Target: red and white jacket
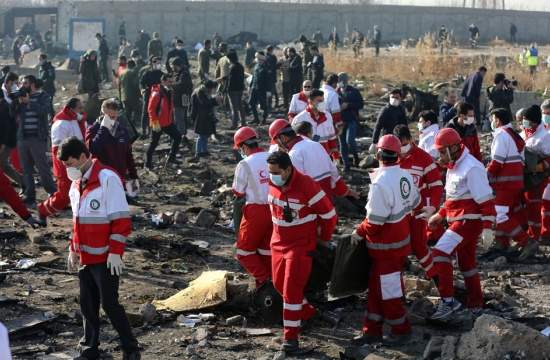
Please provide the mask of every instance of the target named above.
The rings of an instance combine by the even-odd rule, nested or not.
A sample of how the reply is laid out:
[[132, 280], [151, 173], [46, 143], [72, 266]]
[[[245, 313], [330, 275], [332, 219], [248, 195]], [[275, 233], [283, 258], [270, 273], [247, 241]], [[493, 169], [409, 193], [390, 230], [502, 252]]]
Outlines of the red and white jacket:
[[269, 173], [267, 159], [271, 153], [259, 149], [240, 161], [236, 168], [232, 188], [235, 195], [239, 197], [246, 197], [246, 204], [254, 204], [267, 205], [268, 201], [269, 185]]
[[321, 88], [324, 94], [324, 100], [326, 108], [326, 112], [330, 113], [332, 117], [334, 126], [338, 127], [342, 125], [341, 108], [339, 100], [339, 96], [335, 89], [331, 85], [324, 84]]
[[411, 144], [411, 149], [407, 155], [400, 160], [400, 167], [408, 172], [412, 177], [415, 184], [420, 192], [422, 200], [422, 206], [432, 205], [437, 209], [440, 203], [443, 192], [443, 185], [441, 173], [439, 167], [434, 163], [432, 156], [414, 144]]
[[524, 151], [525, 143], [518, 133], [516, 133], [510, 124], [497, 128], [494, 133], [491, 148], [491, 160], [487, 167], [487, 171], [490, 183], [494, 190], [516, 190], [523, 189], [524, 184], [523, 182], [524, 176], [523, 171]]
[[127, 238], [131, 232], [132, 227], [129, 209], [121, 180], [115, 171], [108, 168], [94, 159], [91, 167], [81, 180], [73, 182], [69, 194], [73, 215], [73, 236], [70, 246], [71, 250], [80, 253], [80, 261], [82, 265], [102, 263], [106, 262], [109, 253], [123, 255]]
[[302, 92], [295, 94], [292, 96], [289, 108], [288, 115], [288, 119], [291, 123], [292, 121], [296, 115], [300, 113], [306, 109], [308, 105], [308, 96], [305, 95], [302, 90]]
[[52, 156], [53, 166], [53, 173], [55, 177], [66, 176], [66, 168], [62, 162], [57, 157], [58, 146], [66, 139], [74, 136], [83, 141], [86, 131], [86, 124], [85, 115], [82, 119], [78, 120], [78, 115], [72, 110], [66, 106], [62, 110], [54, 116], [53, 123], [51, 129]]
[[418, 146], [423, 150], [431, 155], [431, 157], [435, 159], [439, 157], [439, 153], [434, 145], [435, 143], [435, 138], [439, 131], [439, 124], [433, 124], [428, 127], [420, 131], [419, 140]]
[[319, 113], [317, 118], [309, 105], [306, 109], [294, 117], [291, 123], [293, 125], [303, 122], [308, 122], [312, 125], [313, 133], [313, 140], [318, 141], [325, 149], [329, 155], [334, 152], [338, 152], [338, 142], [331, 114], [327, 112], [323, 113]]
[[440, 208], [439, 213], [442, 217], [446, 217], [448, 223], [467, 220], [482, 220], [484, 228], [490, 229], [495, 221], [495, 215], [496, 215], [493, 192], [488, 181], [487, 173], [482, 163], [472, 156], [467, 148], [463, 145], [461, 155], [452, 168], [447, 169], [445, 191], [446, 189], [446, 200], [443, 206]]
[[420, 207], [421, 201], [419, 192], [410, 174], [398, 165], [380, 167], [373, 176], [366, 206], [367, 215], [365, 219], [356, 229], [357, 234], [366, 239], [369, 253], [373, 258], [391, 258], [407, 256], [411, 253], [410, 238], [412, 211]]
[[527, 148], [541, 157], [550, 157], [550, 134], [541, 122], [534, 132], [528, 131], [522, 131], [521, 136], [525, 141], [525, 147]]
[[288, 153], [292, 161], [293, 166], [303, 174], [309, 176], [316, 181], [329, 196], [345, 196], [349, 190], [343, 179], [340, 176], [337, 168], [331, 160], [327, 153], [323, 151], [323, 147], [318, 143], [303, 137], [297, 137], [295, 140], [286, 145], [289, 149]]
[[[323, 241], [329, 241], [336, 226], [337, 222], [336, 212], [329, 198], [316, 182], [308, 176], [304, 175], [294, 168], [289, 183], [282, 187], [277, 186], [270, 182], [269, 195], [269, 201], [273, 224], [273, 231], [271, 241], [271, 250], [278, 251], [297, 257], [306, 255], [315, 249], [318, 237]], [[284, 209], [287, 205], [290, 209], [292, 214], [292, 221], [287, 222], [284, 217]]]

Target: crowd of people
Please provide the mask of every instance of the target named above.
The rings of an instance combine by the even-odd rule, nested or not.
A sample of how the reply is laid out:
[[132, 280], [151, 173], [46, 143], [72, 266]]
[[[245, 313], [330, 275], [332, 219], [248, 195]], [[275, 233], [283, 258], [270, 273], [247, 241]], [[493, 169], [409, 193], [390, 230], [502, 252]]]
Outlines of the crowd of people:
[[[99, 303], [119, 334], [125, 359], [140, 359], [139, 348], [118, 298], [118, 281], [122, 272], [125, 243], [132, 229], [128, 205], [141, 190], [131, 145], [139, 137], [150, 137], [143, 167], [155, 171], [154, 155], [163, 133], [170, 137], [171, 147], [165, 162], [180, 164], [180, 143], [191, 143], [189, 128], [196, 134], [195, 160], [209, 156], [208, 141], [216, 132], [219, 110], [227, 105], [234, 134], [234, 150], [240, 154], [233, 181], [235, 221], [237, 260], [256, 282], [258, 288], [272, 284], [283, 298], [284, 352], [299, 353], [299, 329], [317, 312], [303, 295], [312, 269], [311, 252], [330, 241], [337, 223], [335, 197], [360, 197], [340, 176], [359, 164], [359, 152], [356, 140], [364, 99], [345, 72], [325, 74], [323, 57], [317, 45], [302, 35], [300, 49], [286, 47], [278, 58], [272, 45], [260, 50], [247, 43], [243, 66], [236, 50], [228, 47], [218, 35], [206, 40], [197, 55], [197, 69], [192, 69], [182, 39], [176, 39], [166, 55], [157, 32], [148, 41], [143, 31], [133, 48], [120, 31], [121, 41], [129, 55], [121, 54], [112, 72], [120, 97], [102, 101], [100, 117], [89, 118], [79, 97], [71, 98], [55, 113], [51, 104], [55, 93], [55, 71], [45, 54], [41, 55], [39, 76], [19, 76], [6, 67], [2, 69], [0, 156], [0, 195], [31, 227], [47, 226], [47, 218], [71, 207], [74, 224], [68, 259], [69, 269], [79, 271], [81, 304], [85, 330], [80, 345], [81, 359], [96, 359], [99, 355]], [[371, 171], [365, 219], [350, 232], [349, 241], [356, 246], [365, 245], [370, 256], [369, 293], [362, 333], [352, 341], [357, 344], [382, 342], [389, 345], [402, 344], [410, 340], [411, 328], [402, 299], [404, 293], [402, 275], [408, 256], [413, 254], [438, 290], [441, 298], [431, 319], [446, 322], [466, 307], [476, 315], [484, 310], [476, 250], [480, 238], [500, 253], [515, 254], [521, 262], [535, 255], [541, 242], [550, 237], [550, 188], [547, 184], [550, 166], [550, 101], [511, 113], [515, 85], [499, 72], [487, 92], [491, 108], [487, 119], [494, 134], [490, 154], [482, 154], [478, 131], [483, 122], [479, 101], [487, 68], [482, 66], [467, 79], [460, 95], [449, 89], [438, 112], [428, 110], [421, 113], [417, 124], [419, 137], [414, 139], [400, 89], [390, 90], [388, 103], [378, 114], [370, 148], [378, 166]], [[100, 83], [109, 79], [109, 48], [103, 35], [97, 34], [98, 46], [81, 56], [78, 91], [92, 98], [100, 92]], [[467, 300], [463, 306], [454, 296], [453, 261], [456, 257], [466, 284]], [[39, 203], [37, 218], [26, 209], [36, 204], [34, 169], [48, 197]], [[270, 112], [281, 103], [287, 109], [287, 119], [270, 119]], [[269, 138], [262, 138], [252, 125], [269, 124]], [[53, 168], [45, 156], [50, 142]], [[383, 322], [391, 326], [390, 334], [383, 336]], [[11, 183], [21, 188], [21, 199]], [[214, 72], [210, 71], [211, 59], [216, 61]]]

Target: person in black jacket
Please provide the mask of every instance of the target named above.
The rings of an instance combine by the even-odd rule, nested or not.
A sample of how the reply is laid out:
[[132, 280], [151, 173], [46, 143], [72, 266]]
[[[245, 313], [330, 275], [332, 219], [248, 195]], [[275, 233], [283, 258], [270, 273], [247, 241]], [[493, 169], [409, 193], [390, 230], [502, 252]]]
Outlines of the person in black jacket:
[[279, 99], [276, 86], [277, 80], [277, 65], [278, 61], [276, 56], [272, 53], [274, 49], [272, 45], [269, 45], [266, 49], [266, 59], [265, 63], [268, 73], [268, 78], [269, 84], [268, 82], [267, 102], [268, 108], [271, 109], [272, 103], [272, 96], [276, 97], [275, 98], [275, 107], [278, 107]]
[[152, 86], [155, 85], [160, 84], [161, 80], [162, 73], [161, 68], [161, 58], [151, 56], [150, 60], [149, 65], [144, 66], [140, 71], [139, 78], [140, 76], [140, 86], [143, 99], [142, 105], [143, 105], [141, 122], [142, 128], [142, 134], [141, 138], [145, 139], [149, 131], [149, 123], [148, 104]]
[[296, 48], [290, 47], [288, 51], [289, 57], [289, 65], [290, 87], [290, 92], [291, 96], [301, 91], [303, 80], [303, 74], [302, 59], [297, 53]]
[[257, 124], [260, 123], [257, 108], [258, 104], [263, 111], [262, 125], [266, 123], [268, 114], [269, 113], [266, 102], [266, 97], [269, 87], [269, 74], [265, 64], [266, 58], [264, 52], [257, 52], [255, 56], [256, 64], [250, 86], [250, 92], [249, 105], [252, 111], [254, 118], [253, 123]]
[[[0, 132], [0, 165], [5, 175], [18, 184], [22, 190], [24, 186], [22, 175], [14, 169], [10, 162], [10, 156], [12, 151], [16, 148], [17, 142], [17, 123], [11, 105], [13, 101], [9, 97], [9, 93], [12, 90], [8, 90], [8, 97], [5, 97], [5, 92], [0, 90], [0, 129], [3, 129]], [[12, 88], [12, 85], [17, 81], [18, 77], [15, 73], [8, 73], [6, 76], [3, 88]]]
[[194, 130], [198, 135], [196, 146], [196, 151], [195, 158], [197, 159], [203, 156], [209, 156], [208, 147], [208, 138], [215, 133], [216, 127], [216, 120], [214, 108], [220, 104], [222, 100], [221, 96], [216, 96], [216, 91], [217, 83], [208, 79], [207, 81], [193, 92], [191, 100], [191, 118], [194, 124]]
[[190, 100], [193, 90], [193, 84], [190, 72], [183, 59], [179, 57], [173, 57], [171, 60], [171, 67], [172, 71], [171, 76], [172, 80], [171, 84], [174, 110], [174, 121], [179, 131], [182, 135], [182, 140], [185, 144], [189, 142], [186, 136], [188, 125], [188, 111], [190, 104]]
[[100, 76], [97, 63], [97, 52], [93, 50], [89, 50], [81, 57], [78, 71], [79, 75], [79, 80], [78, 89], [80, 94], [88, 93], [88, 98], [91, 98], [93, 95], [98, 93], [99, 91]]
[[349, 154], [351, 153], [353, 157], [355, 166], [359, 166], [359, 159], [356, 141], [357, 132], [359, 127], [359, 110], [363, 108], [364, 104], [363, 98], [359, 90], [348, 83], [349, 79], [347, 73], [338, 73], [338, 92], [341, 110], [341, 115], [344, 126], [342, 132], [339, 137], [340, 139], [340, 147], [345, 170], [346, 172], [350, 171], [350, 167]]
[[190, 71], [190, 66], [186, 50], [184, 48], [184, 43], [182, 39], [177, 39], [175, 43], [173, 48], [168, 52], [165, 65], [168, 73], [172, 73], [171, 62], [172, 59], [177, 57], [181, 59], [184, 66]]
[[231, 110], [232, 112], [232, 124], [231, 129], [237, 129], [240, 120], [241, 126], [246, 126], [246, 121], [242, 101], [242, 97], [245, 86], [244, 67], [239, 63], [237, 53], [231, 49], [227, 55], [231, 63], [228, 81], [228, 90]]
[[510, 106], [514, 99], [514, 90], [513, 85], [508, 81], [507, 83], [506, 77], [504, 73], [496, 73], [494, 79], [494, 85], [487, 88], [487, 96], [490, 102], [489, 111], [500, 108], [507, 109], [511, 114], [511, 108]]
[[42, 88], [49, 96], [52, 101], [51, 108], [51, 112], [50, 114], [52, 118], [54, 114], [53, 103], [53, 99], [55, 95], [56, 91], [55, 84], [56, 72], [54, 67], [51, 63], [47, 58], [47, 55], [43, 53], [39, 57], [39, 63], [38, 78], [44, 83]]
[[323, 55], [320, 52], [317, 46], [311, 46], [311, 52], [313, 59], [310, 64], [310, 67], [312, 75], [312, 83], [314, 89], [319, 89], [322, 81], [324, 77], [324, 67], [325, 67]]
[[484, 78], [487, 72], [487, 68], [481, 65], [475, 73], [470, 74], [463, 84], [463, 88], [461, 94], [462, 99], [466, 102], [473, 105], [474, 109], [476, 124], [480, 125], [481, 120], [480, 109], [480, 99], [482, 86]]
[[109, 81], [108, 61], [109, 53], [109, 47], [106, 39], [104, 34], [103, 36], [97, 32], [96, 37], [98, 41], [99, 64], [99, 68], [101, 76], [103, 81]]
[[373, 142], [370, 149], [371, 153], [375, 151], [377, 142], [381, 136], [388, 134], [393, 134], [394, 127], [400, 124], [407, 125], [407, 118], [405, 109], [401, 104], [402, 93], [400, 89], [395, 89], [390, 92], [389, 104], [382, 108], [378, 116], [373, 135]]

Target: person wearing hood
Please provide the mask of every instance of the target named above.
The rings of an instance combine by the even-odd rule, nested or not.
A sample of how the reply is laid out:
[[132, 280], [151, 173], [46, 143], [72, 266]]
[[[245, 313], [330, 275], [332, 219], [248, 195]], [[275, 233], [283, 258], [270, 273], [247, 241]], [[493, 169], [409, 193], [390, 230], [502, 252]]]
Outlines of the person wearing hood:
[[267, 105], [267, 93], [269, 89], [269, 73], [265, 64], [266, 58], [264, 52], [259, 51], [255, 54], [256, 63], [250, 86], [250, 94], [249, 103], [254, 119], [253, 123], [257, 124], [260, 122], [258, 114], [257, 108], [258, 104], [263, 111], [262, 125], [266, 123], [269, 111]]
[[102, 103], [101, 110], [102, 114], [92, 126], [87, 129], [85, 139], [88, 148], [93, 158], [97, 159], [103, 164], [115, 170], [123, 181], [128, 197], [135, 197], [139, 188], [139, 184], [128, 130], [120, 120], [119, 113], [119, 105], [116, 99], [112, 98], [106, 100]]
[[100, 77], [97, 61], [97, 52], [93, 50], [89, 50], [81, 57], [78, 71], [79, 75], [79, 79], [78, 88], [80, 94], [88, 94], [88, 98], [95, 94], [99, 93], [99, 83], [101, 82]]
[[202, 156], [209, 156], [208, 147], [208, 138], [215, 133], [216, 127], [216, 119], [214, 109], [217, 106], [221, 103], [221, 97], [216, 96], [216, 82], [208, 80], [206, 82], [196, 89], [194, 91], [191, 98], [191, 120], [194, 125], [194, 131], [198, 136], [196, 144], [195, 158], [198, 158]]
[[149, 129], [149, 115], [148, 108], [152, 87], [156, 85], [160, 84], [163, 73], [161, 69], [161, 58], [152, 56], [149, 61], [149, 65], [144, 66], [138, 73], [140, 84], [141, 93], [143, 97], [143, 105], [141, 122], [142, 132], [141, 138], [145, 139]]
[[67, 208], [70, 203], [69, 193], [71, 182], [67, 176], [67, 172], [63, 162], [58, 159], [57, 154], [61, 143], [66, 139], [73, 137], [83, 140], [86, 133], [86, 121], [82, 101], [78, 98], [71, 98], [60, 112], [54, 116], [51, 132], [53, 174], [56, 179], [57, 191], [37, 206], [41, 221], [45, 222], [46, 218], [57, 214]]
[[146, 157], [145, 168], [150, 170], [154, 168], [152, 162], [153, 154], [159, 142], [163, 132], [171, 138], [172, 142], [171, 149], [166, 162], [177, 164], [181, 163], [176, 158], [181, 140], [182, 136], [174, 122], [174, 104], [172, 94], [170, 90], [170, 78], [168, 74], [162, 74], [160, 83], [152, 86], [151, 94], [148, 105], [149, 121], [149, 125], [151, 129], [151, 142], [146, 153]]
[[477, 160], [482, 161], [479, 139], [475, 123], [475, 110], [473, 105], [465, 102], [460, 102], [456, 104], [457, 112], [457, 116], [450, 121], [445, 128], [450, 128], [456, 130], [462, 138], [464, 146], [466, 146], [470, 152]]
[[390, 92], [389, 98], [389, 102], [380, 112], [377, 119], [373, 135], [373, 142], [369, 150], [372, 154], [376, 152], [376, 145], [380, 137], [387, 134], [393, 134], [394, 129], [397, 125], [402, 124], [407, 125], [408, 120], [406, 114], [405, 108], [401, 105], [402, 93], [400, 89], [395, 89]]

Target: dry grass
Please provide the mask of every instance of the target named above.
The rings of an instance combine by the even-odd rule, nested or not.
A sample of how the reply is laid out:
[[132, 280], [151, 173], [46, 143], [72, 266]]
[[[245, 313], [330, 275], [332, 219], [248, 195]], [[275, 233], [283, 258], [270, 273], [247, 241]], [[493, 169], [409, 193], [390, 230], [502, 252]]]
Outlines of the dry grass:
[[433, 47], [433, 36], [426, 35], [415, 48], [409, 49], [400, 48], [391, 50], [381, 49], [381, 56], [377, 58], [373, 56], [373, 49], [366, 49], [362, 57], [355, 58], [351, 52], [345, 50], [334, 53], [325, 52], [325, 62], [329, 71], [339, 72], [343, 71], [358, 79], [365, 81], [365, 85], [375, 93], [382, 87], [404, 83], [412, 84], [420, 88], [428, 88], [430, 84], [449, 81], [466, 76], [483, 64], [488, 68], [488, 74], [485, 78], [486, 87], [490, 85], [495, 73], [504, 71], [509, 79], [514, 78], [519, 82], [518, 90], [543, 92], [550, 83], [550, 74], [544, 64], [539, 65], [539, 71], [535, 77], [531, 78], [528, 68], [517, 63], [518, 48], [489, 49], [489, 54], [482, 53], [483, 50], [473, 50], [451, 49], [450, 55], [438, 55], [439, 49]]

